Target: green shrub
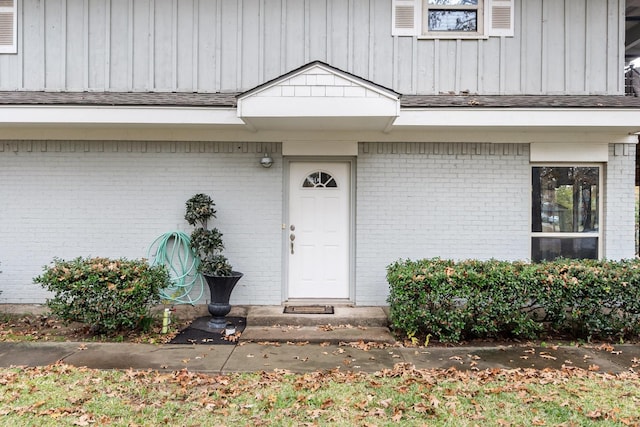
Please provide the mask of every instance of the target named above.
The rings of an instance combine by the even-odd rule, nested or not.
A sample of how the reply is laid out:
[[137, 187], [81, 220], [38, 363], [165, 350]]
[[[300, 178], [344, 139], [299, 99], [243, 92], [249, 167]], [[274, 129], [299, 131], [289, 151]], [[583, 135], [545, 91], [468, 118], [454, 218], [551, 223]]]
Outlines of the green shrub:
[[71, 261], [55, 259], [52, 265], [44, 267], [44, 273], [33, 280], [56, 295], [46, 302], [53, 314], [67, 322], [76, 321], [91, 325], [93, 332], [110, 334], [120, 331], [138, 329], [148, 322], [150, 307], [160, 302], [160, 290], [168, 286], [169, 276], [165, 268], [161, 266], [150, 267], [145, 260], [136, 260], [97, 258], [77, 258]]
[[491, 260], [454, 262], [450, 260], [428, 259], [419, 261], [401, 260], [387, 267], [387, 278], [391, 287], [388, 301], [390, 305], [390, 318], [393, 328], [400, 334], [409, 337], [430, 335], [439, 341], [456, 342], [471, 338], [506, 337], [537, 338], [549, 332], [571, 335], [576, 338], [639, 338], [640, 331], [640, 261], [559, 260], [537, 264]]

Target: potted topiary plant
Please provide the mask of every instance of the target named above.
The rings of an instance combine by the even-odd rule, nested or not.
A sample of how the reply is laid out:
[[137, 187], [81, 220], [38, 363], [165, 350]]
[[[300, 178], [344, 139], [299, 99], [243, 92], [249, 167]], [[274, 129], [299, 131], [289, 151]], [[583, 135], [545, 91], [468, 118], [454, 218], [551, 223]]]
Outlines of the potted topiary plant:
[[224, 247], [221, 234], [217, 228], [208, 228], [208, 220], [216, 217], [215, 205], [212, 199], [207, 195], [201, 193], [193, 196], [186, 203], [186, 211], [185, 218], [189, 224], [195, 227], [191, 235], [190, 246], [200, 261], [198, 269], [207, 282], [210, 292], [211, 300], [207, 307], [213, 318], [208, 322], [208, 326], [213, 329], [225, 329], [227, 322], [225, 317], [231, 309], [229, 302], [232, 290], [243, 275], [242, 273], [234, 271], [227, 259], [222, 252]]

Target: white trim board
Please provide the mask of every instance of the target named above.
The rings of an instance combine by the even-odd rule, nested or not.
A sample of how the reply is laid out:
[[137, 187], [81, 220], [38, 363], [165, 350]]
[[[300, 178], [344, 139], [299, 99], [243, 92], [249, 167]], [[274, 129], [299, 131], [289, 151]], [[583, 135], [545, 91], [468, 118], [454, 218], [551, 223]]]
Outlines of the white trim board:
[[553, 143], [532, 143], [530, 146], [530, 162], [608, 162], [608, 143], [592, 144], [579, 144]]
[[358, 145], [357, 141], [283, 141], [282, 146], [283, 155], [288, 156], [357, 156], [358, 152]]
[[95, 106], [0, 106], [0, 124], [136, 124], [147, 125], [151, 124], [172, 125], [236, 125], [245, 126], [244, 122], [237, 117], [235, 108], [181, 107], [156, 107], [120, 106], [115, 107]]

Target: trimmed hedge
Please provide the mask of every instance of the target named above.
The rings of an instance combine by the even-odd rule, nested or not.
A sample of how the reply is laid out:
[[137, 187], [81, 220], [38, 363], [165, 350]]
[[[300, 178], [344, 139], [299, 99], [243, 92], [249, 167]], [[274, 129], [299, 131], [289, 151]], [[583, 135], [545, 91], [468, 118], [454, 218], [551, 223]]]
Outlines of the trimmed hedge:
[[401, 260], [387, 266], [387, 279], [390, 285], [389, 303], [391, 324], [396, 332], [409, 338], [429, 336], [443, 342], [457, 342], [471, 338], [516, 337], [530, 339], [539, 338], [548, 333], [566, 335], [581, 339], [636, 339], [640, 337], [640, 260], [608, 261], [584, 260], [560, 260], [535, 264], [494, 260], [484, 261], [471, 260], [458, 262], [436, 258], [416, 261]]
[[163, 266], [150, 267], [145, 260], [136, 260], [97, 258], [77, 258], [71, 261], [54, 259], [52, 266], [44, 266], [44, 273], [34, 279], [34, 283], [39, 283], [46, 289], [52, 292], [56, 295], [47, 301], [47, 305], [56, 316], [67, 322], [76, 321], [91, 325], [93, 332], [110, 334], [120, 331], [140, 329], [150, 322], [149, 309], [160, 302], [160, 290], [169, 285], [169, 274]]

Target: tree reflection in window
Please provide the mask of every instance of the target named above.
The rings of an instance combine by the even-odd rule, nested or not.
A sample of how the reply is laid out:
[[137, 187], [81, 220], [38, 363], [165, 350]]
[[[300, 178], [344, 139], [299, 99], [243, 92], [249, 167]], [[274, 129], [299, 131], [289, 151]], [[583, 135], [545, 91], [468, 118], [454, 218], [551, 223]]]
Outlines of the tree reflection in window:
[[303, 188], [337, 188], [337, 184], [334, 178], [329, 174], [325, 172], [319, 171], [309, 174], [305, 179], [303, 183]]
[[478, 31], [478, 16], [479, 4], [478, 0], [429, 0], [427, 13], [428, 21], [428, 30], [436, 32], [456, 31], [459, 32], [474, 32]]
[[532, 261], [552, 260], [560, 257], [582, 259], [587, 258], [596, 260], [599, 256], [599, 207], [600, 203], [599, 184], [599, 167], [532, 167], [532, 226], [531, 257]]
[[477, 12], [473, 11], [457, 11], [436, 10], [428, 12], [429, 31], [448, 31], [471, 32], [477, 31]]
[[599, 167], [533, 167], [533, 205], [532, 232], [593, 232], [598, 230], [599, 174]]

